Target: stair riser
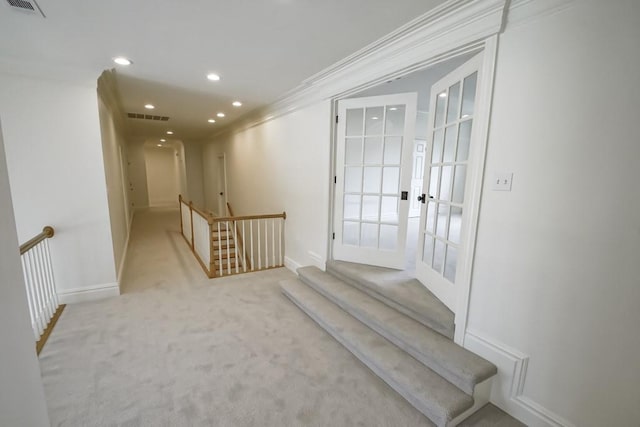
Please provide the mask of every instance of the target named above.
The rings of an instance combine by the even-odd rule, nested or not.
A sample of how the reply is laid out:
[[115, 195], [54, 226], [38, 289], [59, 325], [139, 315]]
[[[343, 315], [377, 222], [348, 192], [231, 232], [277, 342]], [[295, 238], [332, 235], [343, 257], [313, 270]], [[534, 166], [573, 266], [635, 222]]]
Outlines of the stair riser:
[[288, 297], [291, 301], [335, 339], [341, 344], [384, 381], [410, 403], [414, 407], [439, 426], [448, 426], [447, 420], [443, 419], [430, 408], [425, 405], [388, 376], [386, 372], [368, 358], [354, 346], [337, 331], [327, 325], [317, 316], [303, 304], [285, 290], [283, 290], [284, 295]]
[[333, 269], [327, 264], [327, 272], [359, 290], [378, 300], [404, 314], [416, 321], [453, 340], [454, 331], [446, 329], [441, 325], [434, 322], [430, 322], [426, 319], [403, 306], [376, 292], [352, 279]]
[[346, 303], [325, 290], [323, 287], [318, 285], [303, 275], [298, 276], [305, 283], [348, 313], [391, 342], [437, 373], [444, 378], [469, 395], [473, 395], [473, 385], [466, 382], [456, 375], [422, 353], [400, 338], [396, 336], [386, 329], [384, 325], [372, 319], [364, 313], [353, 306]]

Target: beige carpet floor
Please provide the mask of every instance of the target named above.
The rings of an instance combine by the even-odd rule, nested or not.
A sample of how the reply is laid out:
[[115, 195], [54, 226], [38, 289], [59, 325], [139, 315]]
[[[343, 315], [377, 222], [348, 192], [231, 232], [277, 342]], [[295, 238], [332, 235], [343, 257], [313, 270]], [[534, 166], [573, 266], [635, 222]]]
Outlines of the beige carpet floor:
[[[429, 426], [429, 421], [376, 376], [281, 294], [277, 282], [295, 276], [285, 268], [212, 280], [207, 279], [179, 233], [179, 218], [176, 210], [151, 210], [138, 213], [135, 218], [124, 276], [122, 296], [95, 302], [67, 306], [40, 357], [42, 374], [52, 426], [371, 426]], [[491, 404], [462, 425], [472, 426], [516, 426], [521, 425]]]

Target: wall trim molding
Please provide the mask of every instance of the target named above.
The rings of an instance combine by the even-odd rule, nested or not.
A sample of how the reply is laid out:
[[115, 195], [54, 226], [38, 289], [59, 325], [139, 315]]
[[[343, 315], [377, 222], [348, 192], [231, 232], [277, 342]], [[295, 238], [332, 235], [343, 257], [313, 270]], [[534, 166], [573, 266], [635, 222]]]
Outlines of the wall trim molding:
[[124, 269], [126, 265], [127, 257], [130, 241], [132, 226], [136, 210], [134, 209], [131, 214], [128, 224], [127, 235], [125, 242], [124, 249], [123, 253], [119, 262], [118, 268], [117, 281], [120, 290], [121, 290], [122, 278]]
[[505, 28], [510, 29], [521, 25], [525, 25], [531, 22], [544, 17], [553, 15], [573, 6], [577, 0], [511, 0], [508, 13], [506, 17]]
[[380, 83], [438, 63], [460, 54], [475, 51], [481, 48], [485, 39], [500, 32], [503, 28], [504, 16], [508, 4], [507, 0], [450, 0], [406, 24], [394, 31], [310, 77], [271, 104], [259, 109], [211, 135], [211, 140], [223, 135], [237, 133], [318, 102], [338, 97], [343, 97]]
[[530, 357], [523, 353], [501, 342], [468, 328], [465, 336], [464, 347], [495, 364], [498, 368], [498, 377], [494, 383], [491, 395], [491, 402], [513, 416], [530, 425], [534, 425], [558, 427], [576, 427], [571, 422], [524, 395], [524, 390], [527, 376]]
[[286, 257], [285, 255], [284, 260], [285, 267], [297, 275], [297, 269], [302, 267], [302, 265], [298, 263], [298, 262], [287, 256]]
[[117, 282], [95, 285], [79, 288], [60, 290], [57, 291], [60, 304], [72, 304], [82, 302], [92, 301], [120, 295], [120, 290]]

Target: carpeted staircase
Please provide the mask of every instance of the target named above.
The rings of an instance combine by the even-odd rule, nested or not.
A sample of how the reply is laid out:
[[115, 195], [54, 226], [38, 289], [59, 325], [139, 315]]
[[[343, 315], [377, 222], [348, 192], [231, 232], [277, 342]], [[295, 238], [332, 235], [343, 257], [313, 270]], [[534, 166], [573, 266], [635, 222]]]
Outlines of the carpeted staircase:
[[299, 279], [281, 282], [282, 291], [294, 303], [408, 401], [438, 426], [454, 426], [488, 403], [491, 379], [498, 371], [494, 365], [454, 343], [452, 339], [454, 331], [454, 314], [421, 284], [396, 270], [339, 261], [328, 261], [326, 273], [315, 267], [298, 268]]

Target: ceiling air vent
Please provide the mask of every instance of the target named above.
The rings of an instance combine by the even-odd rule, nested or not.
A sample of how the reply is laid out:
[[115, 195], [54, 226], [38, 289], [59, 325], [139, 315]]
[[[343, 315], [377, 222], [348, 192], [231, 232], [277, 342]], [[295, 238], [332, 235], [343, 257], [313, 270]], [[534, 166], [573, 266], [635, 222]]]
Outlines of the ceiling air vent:
[[132, 119], [140, 119], [158, 121], [168, 121], [169, 117], [165, 116], [151, 115], [147, 114], [135, 113], [127, 113], [127, 116]]
[[14, 8], [26, 12], [41, 15], [42, 17], [46, 17], [42, 10], [36, 2], [35, 0], [6, 0], [9, 5]]

